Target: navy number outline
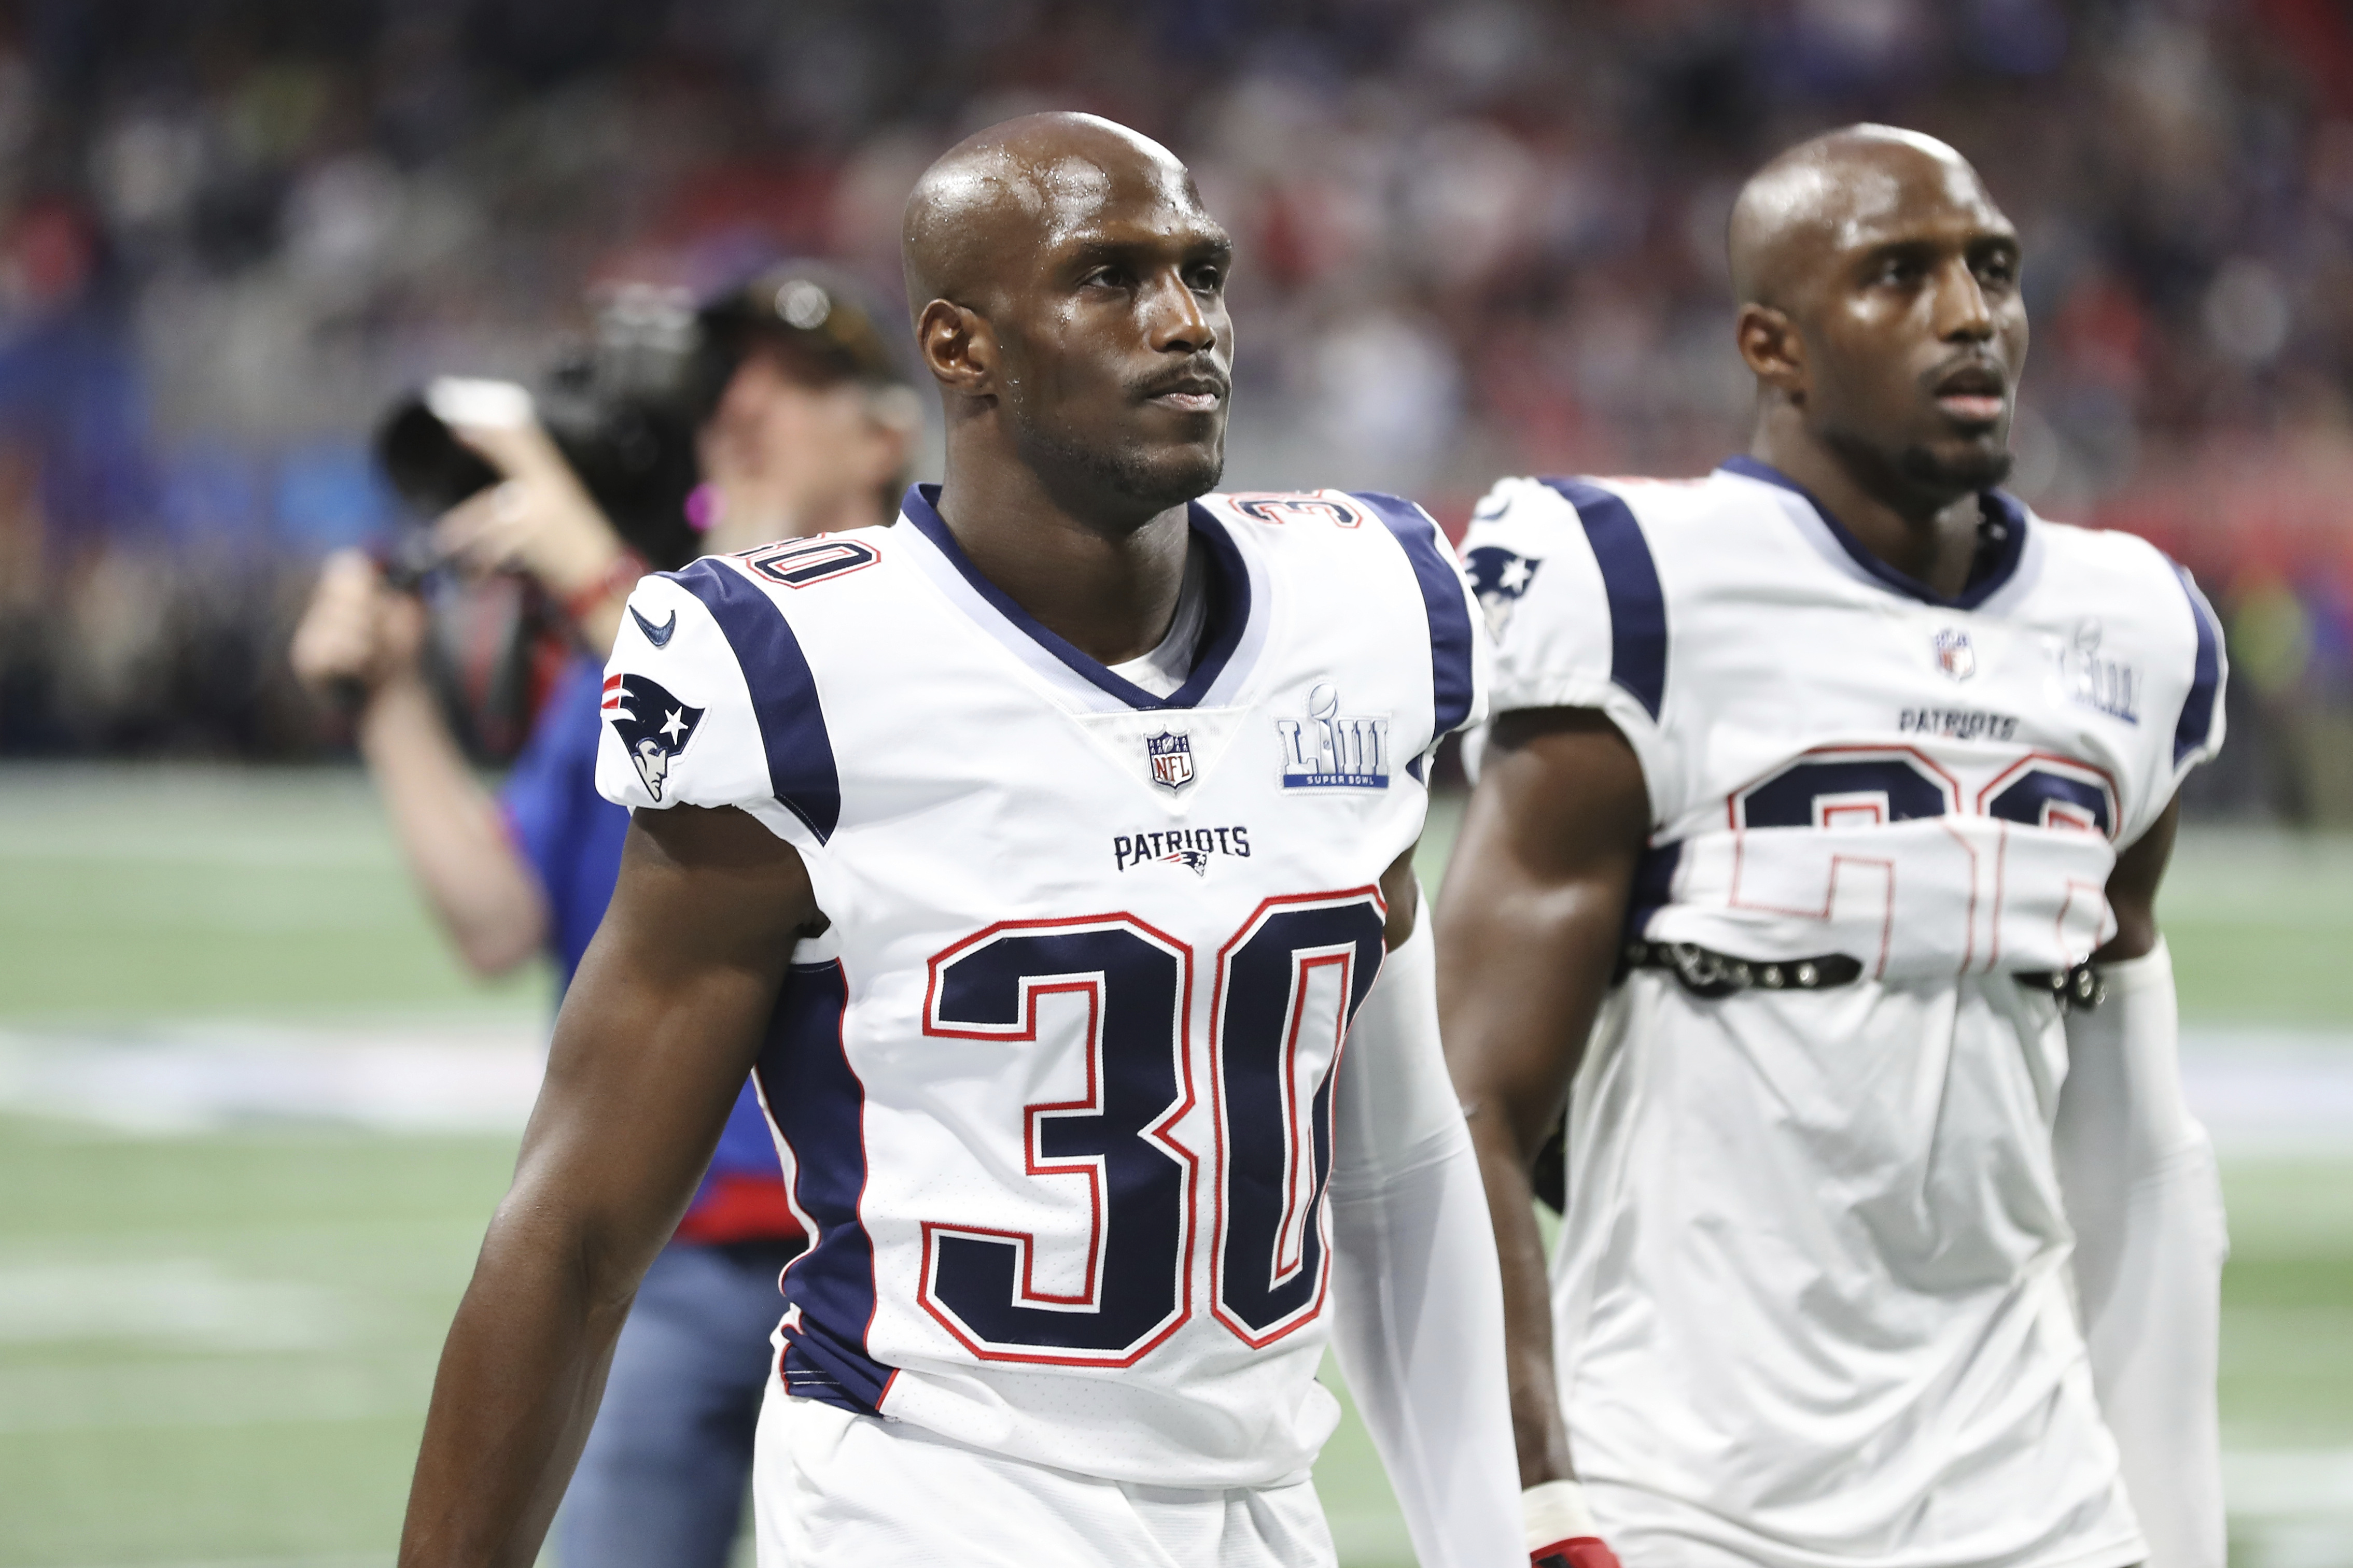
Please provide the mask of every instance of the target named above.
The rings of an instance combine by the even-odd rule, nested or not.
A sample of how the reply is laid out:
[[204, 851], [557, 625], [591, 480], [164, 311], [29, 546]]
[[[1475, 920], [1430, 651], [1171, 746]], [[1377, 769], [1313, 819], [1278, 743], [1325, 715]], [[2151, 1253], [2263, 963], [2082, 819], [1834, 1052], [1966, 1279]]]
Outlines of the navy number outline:
[[[1024, 1172], [1033, 1177], [1085, 1176], [1090, 1211], [1088, 1254], [1082, 1289], [1056, 1294], [1035, 1284], [1036, 1233], [957, 1222], [923, 1220], [918, 1302], [960, 1345], [982, 1361], [1118, 1367], [1133, 1365], [1192, 1318], [1200, 1160], [1171, 1133], [1197, 1105], [1189, 1039], [1194, 960], [1191, 947], [1125, 912], [1068, 919], [999, 921], [931, 958], [922, 1026], [925, 1036], [1012, 1044], [1038, 1040], [1038, 999], [1073, 992], [1088, 997], [1086, 1089], [1081, 1098], [1024, 1107]], [[1377, 885], [1341, 891], [1267, 899], [1219, 952], [1211, 1019], [1214, 1232], [1210, 1259], [1214, 1317], [1253, 1348], [1272, 1342], [1319, 1315], [1328, 1288], [1330, 1240], [1324, 1197], [1333, 1155], [1332, 1100], [1348, 1028], [1385, 956], [1386, 904]], [[1271, 1070], [1278, 1079], [1275, 1136], [1233, 1126], [1237, 1084]], [[1304, 1037], [1317, 981], [1321, 990], [1333, 1036], [1325, 1059], [1320, 1037]], [[1263, 1095], [1249, 1096], [1257, 1121], [1265, 1121]], [[1270, 1007], [1271, 980], [1283, 994]]]

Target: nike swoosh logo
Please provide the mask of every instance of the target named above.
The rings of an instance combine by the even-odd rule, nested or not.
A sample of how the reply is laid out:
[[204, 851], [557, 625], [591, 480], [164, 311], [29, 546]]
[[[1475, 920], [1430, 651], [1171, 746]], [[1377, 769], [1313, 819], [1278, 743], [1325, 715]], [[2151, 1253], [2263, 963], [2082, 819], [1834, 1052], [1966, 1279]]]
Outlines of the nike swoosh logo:
[[673, 609], [666, 622], [657, 627], [631, 605], [628, 612], [646, 638], [656, 649], [665, 647], [671, 638], [677, 626], [677, 611]]

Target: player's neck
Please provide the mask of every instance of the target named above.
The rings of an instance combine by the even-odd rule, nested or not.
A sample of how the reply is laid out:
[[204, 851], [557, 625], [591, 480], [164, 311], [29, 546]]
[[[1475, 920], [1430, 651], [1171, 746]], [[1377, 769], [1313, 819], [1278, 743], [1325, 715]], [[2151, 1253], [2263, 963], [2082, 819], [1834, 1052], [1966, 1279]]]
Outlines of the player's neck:
[[1809, 490], [1868, 553], [1890, 567], [1948, 598], [1957, 596], [1966, 586], [1976, 558], [1980, 504], [1975, 492], [1950, 497], [1920, 494], [1894, 484], [1873, 484], [1842, 456], [1808, 435], [1790, 436], [1767, 423], [1752, 442], [1751, 456], [1772, 466]]
[[1086, 517], [1055, 497], [1035, 470], [1015, 463], [992, 463], [976, 474], [972, 464], [951, 461], [937, 510], [976, 570], [1049, 629], [1105, 665], [1121, 663], [1151, 651], [1167, 632], [1181, 591], [1189, 544], [1187, 509], [1180, 503], [1141, 521]]

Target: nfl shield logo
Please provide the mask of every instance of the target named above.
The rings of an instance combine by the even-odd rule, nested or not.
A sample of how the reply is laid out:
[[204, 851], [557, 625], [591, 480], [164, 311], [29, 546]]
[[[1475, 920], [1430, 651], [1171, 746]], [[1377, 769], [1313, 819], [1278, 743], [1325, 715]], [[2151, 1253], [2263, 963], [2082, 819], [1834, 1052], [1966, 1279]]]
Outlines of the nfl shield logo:
[[1967, 681], [1976, 671], [1976, 662], [1972, 645], [1968, 634], [1958, 628], [1947, 628], [1936, 634], [1934, 643], [1939, 668], [1955, 681]]
[[1145, 746], [1155, 783], [1174, 792], [1180, 790], [1194, 779], [1194, 765], [1187, 734], [1166, 731], [1145, 739]]

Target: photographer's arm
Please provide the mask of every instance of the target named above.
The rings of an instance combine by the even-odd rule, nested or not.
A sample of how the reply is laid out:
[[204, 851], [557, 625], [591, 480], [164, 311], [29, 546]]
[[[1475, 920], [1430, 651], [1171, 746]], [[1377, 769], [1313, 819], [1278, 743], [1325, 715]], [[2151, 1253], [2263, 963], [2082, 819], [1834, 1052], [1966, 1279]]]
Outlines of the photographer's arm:
[[355, 689], [362, 695], [353, 727], [358, 746], [384, 801], [410, 868], [436, 915], [469, 967], [483, 976], [505, 973], [530, 958], [545, 941], [549, 917], [541, 883], [508, 835], [496, 802], [473, 773], [444, 719], [419, 667], [427, 615], [420, 600], [385, 587], [374, 563], [359, 551], [345, 551], [330, 557], [289, 652], [297, 675], [322, 694]]
[[533, 1563], [594, 1417], [610, 1353], [641, 1276], [682, 1215], [753, 1060], [796, 942], [820, 917], [798, 855], [738, 810], [681, 807], [635, 816], [613, 900], [559, 1015], [546, 1079], [524, 1139], [513, 1184], [493, 1220], [441, 1357], [398, 1557], [402, 1568], [525, 1568]]

